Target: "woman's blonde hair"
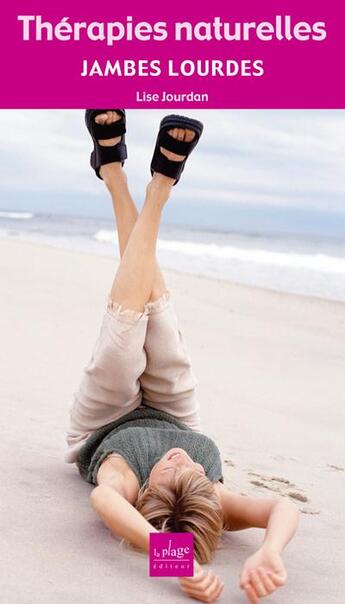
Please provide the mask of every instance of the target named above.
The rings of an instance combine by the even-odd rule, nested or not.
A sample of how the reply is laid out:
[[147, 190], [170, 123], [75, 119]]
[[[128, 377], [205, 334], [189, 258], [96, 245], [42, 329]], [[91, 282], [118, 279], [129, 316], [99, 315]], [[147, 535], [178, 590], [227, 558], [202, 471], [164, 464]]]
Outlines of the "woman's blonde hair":
[[[220, 503], [211, 481], [205, 476], [191, 469], [177, 475], [171, 488], [160, 486], [148, 485], [148, 480], [144, 483], [139, 491], [135, 507], [156, 529], [162, 532], [192, 532], [194, 536], [194, 556], [199, 563], [206, 563], [210, 561], [217, 547], [223, 528], [223, 518]], [[126, 541], [124, 542], [137, 550], [138, 548]]]

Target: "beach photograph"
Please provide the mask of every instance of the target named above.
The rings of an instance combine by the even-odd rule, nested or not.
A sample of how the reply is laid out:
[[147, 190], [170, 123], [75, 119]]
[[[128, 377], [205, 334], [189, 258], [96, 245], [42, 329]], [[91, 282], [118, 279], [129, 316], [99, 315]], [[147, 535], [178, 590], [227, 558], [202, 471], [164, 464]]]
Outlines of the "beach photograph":
[[[240, 603], [264, 601], [273, 604], [338, 604], [344, 600], [345, 400], [345, 111], [287, 110], [119, 110], [115, 117], [78, 110], [36, 110], [0, 110], [0, 300], [2, 437], [0, 447], [4, 475], [1, 484], [0, 594], [3, 604], [91, 604], [208, 601]], [[151, 458], [157, 465], [172, 449], [206, 481], [217, 482], [228, 526], [204, 546], [196, 524], [195, 542], [210, 600], [176, 577], [153, 577], [148, 575], [148, 556], [122, 542], [148, 531], [148, 500], [144, 490], [153, 478]], [[265, 553], [279, 550], [284, 565], [268, 578], [249, 579], [249, 564], [268, 541]], [[116, 474], [129, 477], [113, 496], [124, 497], [129, 512], [121, 524], [111, 517], [111, 494]], [[124, 413], [132, 413], [137, 427], [136, 461], [131, 462], [134, 447], [129, 440], [120, 444], [118, 426]], [[148, 450], [150, 421], [169, 422], [172, 415], [169, 445], [158, 446], [159, 432]], [[141, 337], [152, 321], [151, 335], [137, 357], [130, 334]], [[105, 140], [118, 140], [117, 155], [111, 155], [111, 144], [98, 145], [103, 127]], [[244, 502], [258, 500], [263, 514], [251, 512]], [[171, 324], [165, 326], [170, 339], [157, 329], [166, 312]], [[145, 522], [141, 527], [135, 501], [138, 495]], [[281, 504], [281, 516], [270, 512], [273, 500]], [[117, 433], [118, 443], [110, 448], [109, 432]], [[163, 356], [176, 358], [165, 372]], [[132, 471], [121, 475], [124, 458]], [[194, 448], [183, 447], [188, 432]], [[188, 524], [175, 522], [170, 525], [182, 531]], [[128, 388], [136, 370], [135, 392]], [[155, 339], [157, 358], [149, 353]], [[185, 386], [178, 393], [176, 375]]]

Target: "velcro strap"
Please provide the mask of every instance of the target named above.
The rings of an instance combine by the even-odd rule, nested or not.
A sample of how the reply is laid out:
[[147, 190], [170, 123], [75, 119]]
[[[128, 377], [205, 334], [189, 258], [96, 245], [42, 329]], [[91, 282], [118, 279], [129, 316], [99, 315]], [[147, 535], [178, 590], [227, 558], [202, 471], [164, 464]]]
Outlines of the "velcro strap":
[[121, 136], [126, 133], [126, 129], [125, 124], [123, 119], [117, 121], [110, 124], [106, 124], [102, 125], [100, 124], [94, 123], [93, 129], [94, 137], [98, 140], [105, 140]]
[[191, 149], [195, 146], [195, 140], [190, 142], [182, 141], [177, 140], [172, 137], [165, 131], [159, 135], [159, 145], [165, 149], [179, 155], [186, 156], [190, 153]]
[[102, 146], [98, 145], [95, 149], [95, 167], [99, 167], [101, 165], [113, 162], [120, 161], [124, 161], [127, 157], [127, 149], [125, 144], [120, 143], [114, 146]]
[[151, 169], [154, 171], [159, 172], [171, 178], [178, 179], [184, 166], [185, 160], [179, 161], [172, 161], [162, 154], [151, 163]]

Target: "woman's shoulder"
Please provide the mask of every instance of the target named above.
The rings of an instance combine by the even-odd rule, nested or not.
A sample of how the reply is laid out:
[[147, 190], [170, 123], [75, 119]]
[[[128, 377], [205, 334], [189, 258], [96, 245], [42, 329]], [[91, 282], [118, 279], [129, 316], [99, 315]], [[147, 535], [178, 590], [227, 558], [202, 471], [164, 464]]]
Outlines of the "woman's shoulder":
[[140, 487], [138, 479], [135, 473], [126, 460], [121, 454], [116, 453], [112, 453], [104, 459], [99, 468], [97, 474], [97, 485], [106, 484], [112, 487], [119, 475], [124, 479], [126, 494], [126, 499], [131, 502], [135, 501]]
[[[111, 453], [104, 459], [99, 469], [99, 472], [103, 467], [103, 472], [107, 471], [110, 472], [114, 470], [123, 475], [125, 475], [128, 471], [132, 471], [131, 467], [123, 456], [119, 453]], [[110, 470], [107, 469], [110, 468]]]

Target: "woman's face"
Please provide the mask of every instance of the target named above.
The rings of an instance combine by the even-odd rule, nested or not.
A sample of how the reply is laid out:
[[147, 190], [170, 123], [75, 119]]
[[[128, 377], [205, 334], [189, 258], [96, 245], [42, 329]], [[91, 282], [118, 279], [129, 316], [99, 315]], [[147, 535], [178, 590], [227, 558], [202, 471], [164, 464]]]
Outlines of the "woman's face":
[[193, 461], [183, 449], [179, 448], [172, 448], [152, 467], [149, 478], [149, 486], [163, 486], [170, 487], [173, 479], [178, 475], [187, 469], [194, 469], [194, 471], [206, 475], [203, 466]]

